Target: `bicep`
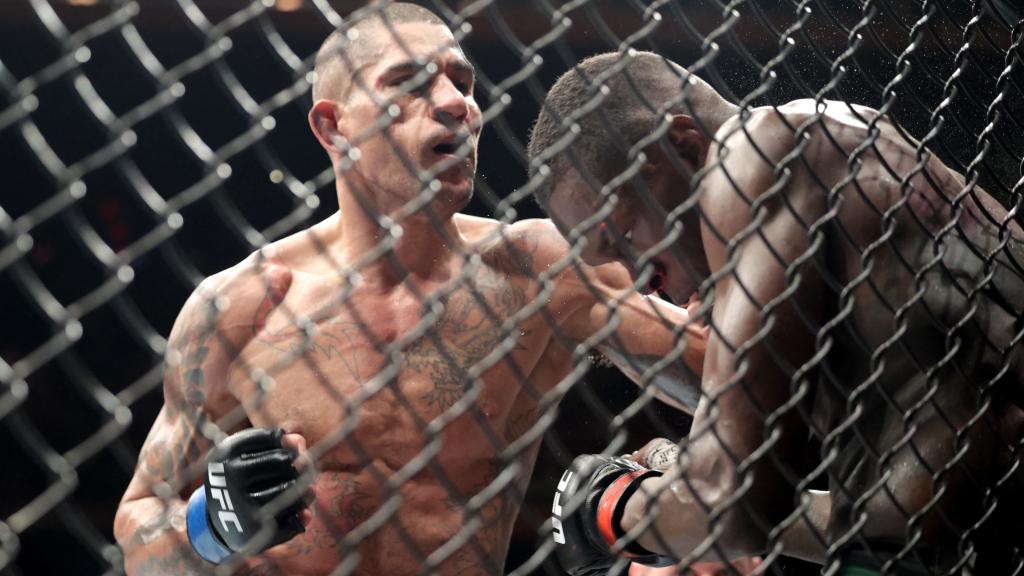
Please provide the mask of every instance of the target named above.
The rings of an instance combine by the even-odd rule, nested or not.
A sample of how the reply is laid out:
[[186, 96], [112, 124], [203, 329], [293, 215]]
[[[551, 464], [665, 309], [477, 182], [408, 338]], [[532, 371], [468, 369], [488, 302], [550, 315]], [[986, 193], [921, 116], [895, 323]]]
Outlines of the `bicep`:
[[727, 423], [718, 439], [725, 444], [724, 448], [742, 458], [754, 453], [766, 440], [765, 422], [788, 401], [796, 390], [793, 380], [799, 369], [813, 354], [814, 334], [804, 320], [818, 317], [820, 297], [815, 295], [818, 283], [816, 278], [786, 275], [791, 263], [779, 262], [767, 247], [757, 246], [767, 240], [749, 240], [731, 274], [716, 285], [716, 295], [702, 385], [703, 390], [717, 410], [718, 418]]
[[191, 467], [210, 447], [210, 442], [202, 435], [200, 424], [203, 420], [198, 411], [186, 412], [165, 404], [158, 414], [140, 451], [135, 473], [123, 498], [124, 502], [157, 495], [157, 486], [165, 485], [178, 494], [188, 493], [202, 482], [201, 475], [192, 471]]
[[222, 396], [219, 384], [224, 378], [227, 356], [222, 336], [217, 333], [218, 316], [210, 293], [201, 287], [187, 301], [174, 324], [169, 337], [163, 384], [163, 404], [140, 451], [135, 475], [125, 495], [125, 500], [150, 495], [155, 485], [165, 483], [177, 492], [182, 493], [198, 484], [201, 478], [192, 478], [188, 467], [210, 448], [210, 441], [202, 434], [206, 422], [216, 422], [217, 412], [211, 409], [215, 398]]
[[[738, 142], [717, 168], [711, 171], [704, 183], [702, 234], [714, 284], [715, 300], [702, 383], [708, 402], [695, 418], [694, 431], [713, 428], [715, 433], [693, 438], [695, 448], [732, 460], [732, 467], [767, 447], [784, 461], [799, 452], [804, 423], [789, 402], [800, 390], [804, 369], [813, 356], [823, 300], [822, 285], [814, 262], [821, 247], [819, 237], [808, 231], [808, 223], [814, 222], [823, 214], [822, 195], [800, 184], [793, 173], [776, 171], [775, 164], [756, 161], [749, 143]], [[769, 143], [761, 149], [778, 162], [789, 151], [781, 145], [773, 149]]]
[[714, 284], [715, 302], [706, 368], [715, 370], [705, 381], [720, 386], [738, 370], [749, 372], [751, 361], [766, 369], [793, 368], [792, 363], [806, 355], [813, 336], [806, 321], [815, 322], [820, 314], [821, 284], [816, 265], [823, 248], [823, 233], [810, 228], [825, 213], [824, 195], [810, 185], [799, 160], [786, 161], [796, 143], [787, 128], [772, 115], [761, 115], [748, 132], [736, 133], [720, 146], [729, 150], [701, 184], [702, 237]]

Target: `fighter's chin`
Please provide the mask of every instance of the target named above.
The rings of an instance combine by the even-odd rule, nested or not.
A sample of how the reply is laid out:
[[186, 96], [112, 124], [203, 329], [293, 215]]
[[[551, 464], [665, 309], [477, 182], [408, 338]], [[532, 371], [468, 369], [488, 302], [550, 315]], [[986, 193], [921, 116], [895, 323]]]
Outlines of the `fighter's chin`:
[[474, 179], [471, 177], [447, 178], [439, 177], [438, 180], [441, 185], [441, 189], [436, 197], [436, 201], [441, 203], [450, 208], [453, 213], [461, 210], [467, 206], [473, 197], [474, 189]]

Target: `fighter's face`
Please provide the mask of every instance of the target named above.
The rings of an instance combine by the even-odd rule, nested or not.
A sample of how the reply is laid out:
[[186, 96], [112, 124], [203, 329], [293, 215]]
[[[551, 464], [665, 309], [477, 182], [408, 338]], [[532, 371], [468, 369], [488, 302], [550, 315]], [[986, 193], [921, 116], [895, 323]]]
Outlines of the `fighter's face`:
[[[643, 293], [660, 293], [681, 306], [693, 297], [706, 265], [700, 238], [699, 222], [695, 208], [683, 214], [681, 219], [670, 225], [666, 216], [687, 198], [686, 184], [655, 173], [645, 180], [644, 193], [628, 186], [618, 190], [613, 206], [608, 210], [609, 200], [602, 200], [574, 171], [559, 178], [546, 207], [556, 225], [567, 239], [575, 229], [586, 238], [586, 244], [580, 255], [586, 264], [595, 265], [616, 262], [623, 263]], [[606, 213], [595, 225], [584, 233], [589, 218]]]
[[[359, 149], [359, 160], [353, 168], [359, 175], [361, 181], [402, 201], [408, 201], [426, 189], [437, 193], [435, 204], [457, 211], [472, 197], [481, 112], [473, 96], [475, 72], [449, 30], [444, 26], [427, 23], [404, 23], [393, 26], [394, 33], [383, 27], [375, 28], [373, 41], [380, 44], [380, 56], [363, 67], [347, 101], [339, 125], [340, 132]], [[435, 179], [440, 188], [426, 186]]]

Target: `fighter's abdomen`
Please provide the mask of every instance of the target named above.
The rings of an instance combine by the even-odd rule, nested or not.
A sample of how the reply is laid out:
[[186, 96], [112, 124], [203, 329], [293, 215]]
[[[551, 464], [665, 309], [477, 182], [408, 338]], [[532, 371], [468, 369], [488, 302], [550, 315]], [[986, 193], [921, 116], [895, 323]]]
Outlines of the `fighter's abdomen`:
[[[436, 483], [411, 480], [395, 488], [390, 488], [378, 464], [358, 473], [325, 470], [320, 472], [314, 485], [313, 520], [304, 533], [264, 555], [266, 562], [283, 574], [327, 575], [334, 572], [343, 564], [352, 562], [353, 574], [417, 574], [426, 572], [442, 574], [493, 574], [501, 571], [518, 504], [498, 496], [486, 503], [480, 511], [481, 524], [472, 530], [473, 537], [464, 546], [445, 552], [438, 552], [465, 527], [464, 504], [458, 502], [443, 488]], [[486, 556], [477, 555], [477, 550], [486, 552]]]

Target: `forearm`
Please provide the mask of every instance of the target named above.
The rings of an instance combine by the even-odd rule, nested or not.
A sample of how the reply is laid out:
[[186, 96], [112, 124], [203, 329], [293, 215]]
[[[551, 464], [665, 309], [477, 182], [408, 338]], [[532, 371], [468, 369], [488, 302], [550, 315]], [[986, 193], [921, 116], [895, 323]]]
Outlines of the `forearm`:
[[[621, 292], [610, 293], [608, 299], [590, 307], [583, 307], [584, 313], [576, 314], [568, 324], [569, 329], [581, 342], [610, 325], [614, 326], [614, 332], [598, 344], [597, 349], [628, 377], [643, 388], [653, 390], [658, 399], [692, 414], [701, 396], [700, 385], [708, 339], [709, 328], [690, 312], [699, 308], [699, 303], [691, 303], [688, 308], [681, 308], [655, 297], [644, 297], [634, 291], [630, 282], [627, 289], [628, 296], [623, 301]], [[607, 302], [618, 302], [613, 306]]]
[[[681, 456], [679, 445], [663, 439], [652, 440], [638, 452], [640, 464], [662, 472], [662, 476], [646, 480], [631, 496], [624, 509], [621, 528], [636, 535], [639, 545], [654, 552], [692, 561], [708, 561], [717, 562], [762, 553], [763, 539], [758, 537], [742, 507], [731, 501], [740, 485], [736, 464], [725, 455], [707, 449], [709, 435], [704, 435], [702, 439], [686, 440], [686, 457]], [[714, 547], [697, 556], [691, 556], [695, 550], [712, 542]]]
[[[669, 470], [664, 476], [644, 481], [640, 489], [632, 495], [626, 505], [621, 523], [622, 530], [628, 533], [637, 530], [637, 543], [650, 551], [692, 561], [719, 561], [753, 555], [761, 551], [751, 546], [744, 530], [734, 522], [736, 514], [731, 512], [718, 516], [713, 527], [705, 510], [715, 509], [729, 491], [710, 483], [682, 481]], [[691, 556], [695, 550], [709, 542], [709, 538], [713, 538], [716, 546], [697, 556]], [[718, 535], [713, 537], [709, 529], [713, 529]]]
[[[196, 553], [189, 542], [186, 525], [186, 502], [179, 500], [165, 501], [157, 496], [124, 503], [116, 521], [115, 532], [124, 556], [125, 571], [128, 576], [171, 576], [216, 574], [216, 566], [201, 559]], [[270, 555], [277, 549], [270, 549], [263, 554], [240, 561], [232, 572], [236, 576], [282, 575]]]
[[[716, 490], [700, 491], [700, 484], [669, 480], [671, 473], [663, 477], [645, 481], [642, 487], [627, 502], [621, 525], [623, 531], [629, 532], [642, 525], [649, 526], [637, 536], [637, 542], [646, 549], [659, 554], [669, 554], [683, 559], [709, 538], [709, 517], [703, 510], [714, 507]], [[823, 565], [826, 558], [825, 544], [831, 509], [831, 496], [829, 492], [808, 491], [803, 494], [808, 507], [805, 513], [782, 534], [783, 555]], [[762, 552], [738, 531], [727, 527], [715, 541], [729, 559]], [[717, 551], [710, 551], [693, 561], [722, 561]], [[729, 514], [719, 517], [718, 523], [726, 528]], [[693, 489], [703, 492], [701, 502], [694, 496]]]
[[115, 534], [124, 554], [125, 570], [128, 575], [152, 576], [212, 573], [212, 565], [207, 564], [194, 553], [188, 540], [185, 518], [186, 503], [179, 499], [166, 501], [156, 496], [124, 503], [115, 524]]
[[820, 564], [824, 563], [826, 559], [826, 549], [825, 545], [831, 510], [831, 496], [829, 492], [817, 491], [806, 491], [803, 496], [808, 507], [804, 515], [800, 518], [784, 532], [782, 537], [783, 551], [785, 555]]

